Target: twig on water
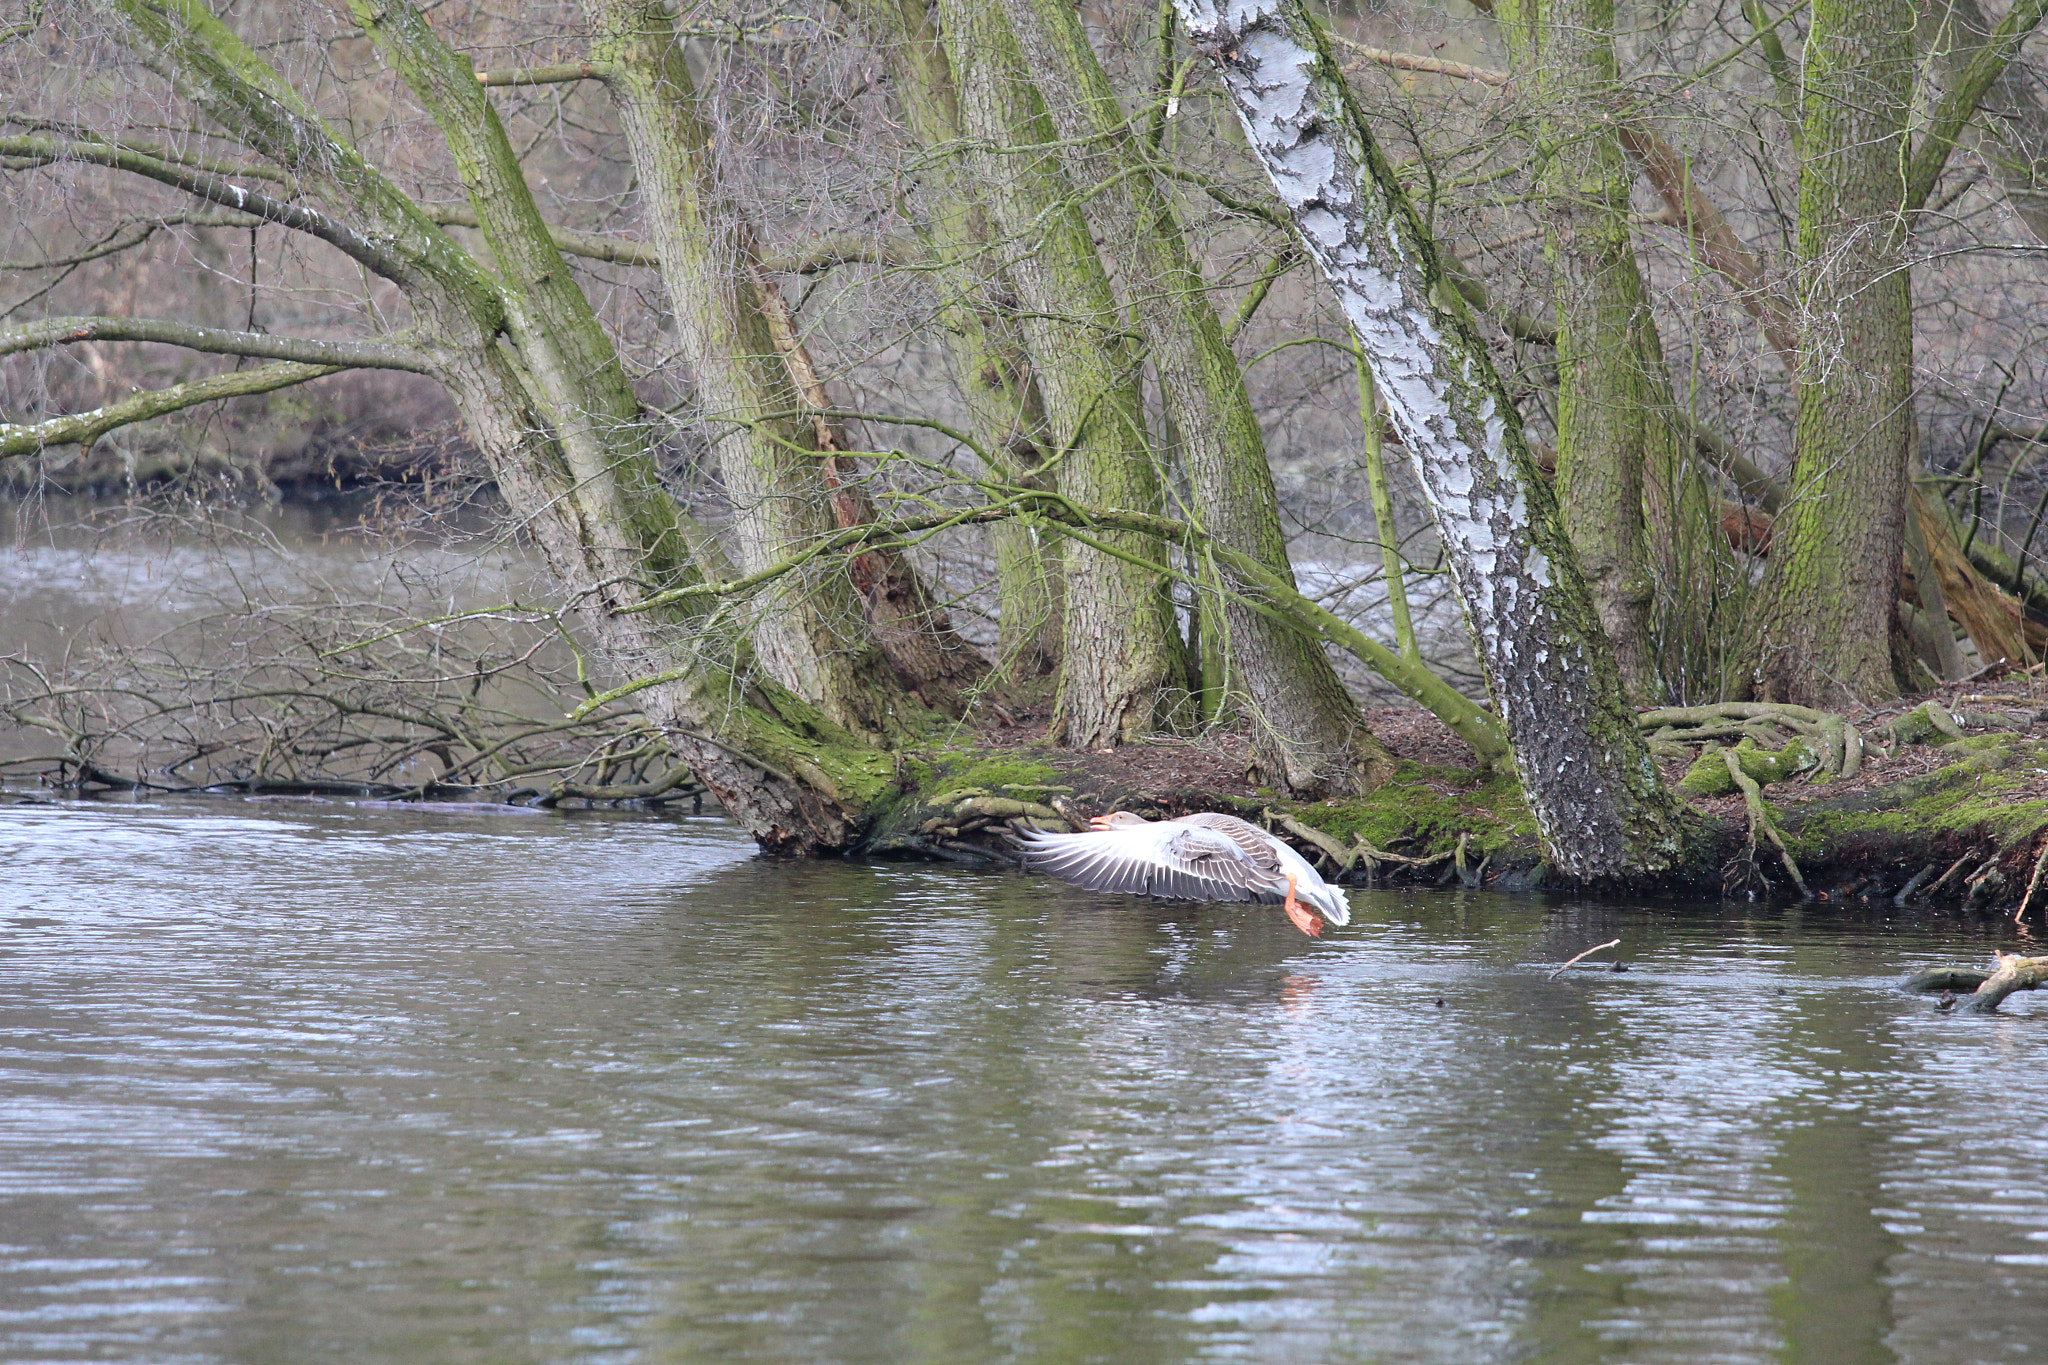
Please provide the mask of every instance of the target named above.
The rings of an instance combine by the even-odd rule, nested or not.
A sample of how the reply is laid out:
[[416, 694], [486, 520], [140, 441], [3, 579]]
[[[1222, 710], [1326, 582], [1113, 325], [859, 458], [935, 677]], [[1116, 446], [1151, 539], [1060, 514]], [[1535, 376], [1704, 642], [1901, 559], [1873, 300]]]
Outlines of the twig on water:
[[1587, 948], [1570, 959], [1549, 974], [1546, 980], [1553, 979], [1583, 959], [1594, 953], [1619, 946], [1622, 940], [1618, 938]]

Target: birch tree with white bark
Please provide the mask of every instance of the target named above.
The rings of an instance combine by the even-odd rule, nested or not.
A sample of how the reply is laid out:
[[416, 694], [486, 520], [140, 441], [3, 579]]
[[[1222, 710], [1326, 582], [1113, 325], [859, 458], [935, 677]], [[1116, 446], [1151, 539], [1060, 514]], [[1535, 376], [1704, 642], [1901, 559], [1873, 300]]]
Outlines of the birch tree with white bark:
[[1500, 381], [1466, 305], [1344, 83], [1327, 42], [1299, 0], [1175, 0], [1190, 39], [1211, 59], [1242, 121], [1247, 140], [1337, 297], [1403, 441], [1437, 527], [1521, 782], [1552, 861], [1572, 877], [1595, 879], [1658, 870], [1676, 861], [1684, 847], [1686, 820], [1637, 731], [1614, 658], [1552, 496], [1523, 439], [1519, 414]]

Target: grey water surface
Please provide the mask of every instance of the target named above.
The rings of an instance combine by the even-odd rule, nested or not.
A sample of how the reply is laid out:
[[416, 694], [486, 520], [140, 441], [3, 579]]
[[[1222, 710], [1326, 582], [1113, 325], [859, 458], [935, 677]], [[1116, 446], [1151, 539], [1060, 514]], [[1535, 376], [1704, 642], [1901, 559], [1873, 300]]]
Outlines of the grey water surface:
[[[1995, 933], [1911, 912], [1554, 902], [1481, 893], [1355, 893], [1353, 925], [1311, 942], [1270, 911], [1154, 904], [949, 867], [768, 862], [719, 819], [414, 813], [309, 802], [170, 802], [0, 807], [0, 1360], [196, 1362], [1763, 1361], [2010, 1361], [2048, 1351], [2048, 1003], [2016, 996], [2003, 1018], [1944, 1015], [1892, 985], [1917, 965], [1983, 959]], [[1619, 935], [1630, 971], [1547, 972], [1578, 949]]]

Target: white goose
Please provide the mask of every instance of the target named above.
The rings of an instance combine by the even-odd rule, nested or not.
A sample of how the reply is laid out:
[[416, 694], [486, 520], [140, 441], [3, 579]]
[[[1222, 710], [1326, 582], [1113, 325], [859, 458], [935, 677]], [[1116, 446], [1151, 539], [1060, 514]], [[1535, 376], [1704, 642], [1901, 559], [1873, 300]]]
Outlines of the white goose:
[[1022, 837], [1024, 866], [1092, 890], [1200, 901], [1280, 903], [1291, 922], [1309, 936], [1320, 935], [1323, 923], [1303, 908], [1304, 901], [1332, 925], [1348, 924], [1348, 904], [1343, 892], [1327, 883], [1306, 860], [1279, 838], [1235, 816], [1202, 812], [1156, 823], [1124, 810], [1091, 819], [1092, 832], [1069, 834], [1032, 834]]

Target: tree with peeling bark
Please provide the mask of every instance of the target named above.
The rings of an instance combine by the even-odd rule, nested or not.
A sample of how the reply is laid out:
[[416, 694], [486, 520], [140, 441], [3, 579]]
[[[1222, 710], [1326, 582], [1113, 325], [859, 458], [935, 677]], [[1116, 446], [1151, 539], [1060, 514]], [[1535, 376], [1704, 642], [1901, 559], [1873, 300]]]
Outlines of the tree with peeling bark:
[[1653, 871], [1671, 865], [1684, 849], [1685, 819], [1639, 737], [1616, 664], [1552, 497], [1522, 437], [1520, 421], [1440, 256], [1342, 81], [1328, 44], [1298, 0], [1179, 0], [1178, 11], [1191, 38], [1214, 62], [1243, 123], [1247, 139], [1335, 292], [1399, 429], [1438, 528], [1532, 812], [1552, 858], [1567, 873], [1587, 880]]

